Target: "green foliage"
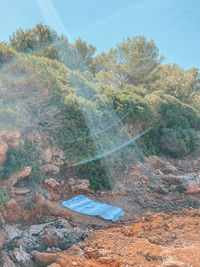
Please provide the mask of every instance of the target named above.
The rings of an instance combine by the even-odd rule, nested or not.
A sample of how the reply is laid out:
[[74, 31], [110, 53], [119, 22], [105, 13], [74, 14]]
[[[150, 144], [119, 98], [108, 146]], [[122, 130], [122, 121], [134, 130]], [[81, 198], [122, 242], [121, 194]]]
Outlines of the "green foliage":
[[162, 130], [162, 134], [160, 138], [160, 143], [161, 149], [163, 153], [174, 157], [183, 157], [185, 156], [192, 151], [196, 150], [199, 147], [200, 143], [200, 139], [197, 133], [197, 132], [192, 129], [185, 129], [179, 128], [175, 129], [169, 128], [165, 128]]
[[156, 92], [154, 93], [145, 97], [145, 98], [151, 108], [154, 115], [155, 121], [155, 122], [159, 127], [166, 128], [192, 128], [196, 130], [200, 130], [200, 118], [196, 110], [192, 108], [192, 107], [188, 105], [183, 103], [176, 98], [170, 95], [165, 94], [162, 92]]
[[180, 100], [185, 103], [192, 104], [194, 96], [196, 96], [200, 91], [200, 81], [199, 70], [196, 68], [185, 70], [174, 64], [172, 65], [166, 64], [168, 65], [160, 66], [158, 71], [159, 79], [158, 79], [149, 86], [150, 87], [152, 91], [161, 91], [166, 94], [174, 96]]
[[152, 154], [169, 154], [172, 156], [178, 157], [185, 156], [197, 147], [199, 143], [198, 132], [200, 129], [200, 117], [195, 109], [188, 105], [181, 102], [176, 98], [172, 96], [161, 93], [163, 92], [158, 92], [152, 94], [145, 97], [146, 101], [148, 102], [153, 114], [154, 120], [152, 129], [150, 132], [150, 134], [144, 137], [144, 142], [148, 144], [146, 149], [147, 155]]
[[[81, 65], [85, 64], [92, 73], [95, 74], [95, 72], [93, 62], [93, 56], [97, 48], [90, 44], [88, 46], [87, 43], [83, 41], [79, 38], [75, 43], [74, 46], [77, 51], [78, 51], [79, 55], [79, 58], [83, 61], [78, 64]], [[84, 67], [83, 69], [85, 69]]]
[[0, 122], [1, 128], [13, 129], [20, 125], [23, 121], [20, 118], [19, 114], [12, 109], [8, 107], [3, 108], [3, 106], [1, 109], [1, 103], [0, 105]]
[[99, 71], [97, 75], [99, 81], [114, 87], [123, 88], [125, 84], [131, 84], [137, 86], [141, 84], [145, 84], [146, 85], [157, 79], [157, 68], [160, 64], [163, 58], [159, 56], [158, 48], [156, 46], [153, 40], [148, 41], [145, 37], [141, 36], [137, 36], [133, 38], [128, 38], [120, 44], [114, 49], [110, 49], [107, 55], [104, 52], [96, 58], [97, 63], [96, 63], [99, 67]]
[[6, 203], [9, 199], [9, 196], [7, 191], [6, 190], [3, 186], [0, 186], [0, 205], [2, 205]]
[[41, 56], [46, 57], [50, 59], [54, 59], [55, 60], [60, 61], [60, 57], [58, 52], [55, 46], [53, 45], [49, 45], [51, 46], [44, 47], [39, 50], [36, 52], [34, 54], [41, 57]]
[[78, 172], [81, 178], [84, 179], [88, 179], [90, 182], [90, 186], [93, 190], [98, 191], [96, 190], [101, 190], [104, 188], [111, 189], [112, 186], [111, 185], [110, 177], [106, 174], [102, 161], [93, 161], [95, 162], [91, 162], [86, 165], [85, 165], [78, 167]]
[[[70, 43], [65, 36], [58, 36], [51, 28], [38, 23], [35, 28], [24, 30], [20, 29], [10, 37], [10, 44], [13, 49], [4, 43], [0, 43], [0, 64], [8, 62], [15, 57], [15, 61], [0, 70], [0, 123], [2, 128], [11, 129], [19, 129], [25, 136], [27, 132], [38, 133], [43, 136], [52, 136], [64, 151], [66, 156], [72, 163], [90, 159], [107, 150], [112, 149], [114, 145], [119, 146], [116, 136], [120, 134], [118, 122], [109, 129], [109, 139], [106, 134], [99, 132], [98, 123], [109, 117], [110, 107], [114, 110], [130, 135], [134, 137], [150, 127], [152, 129], [138, 142], [139, 150], [134, 144], [102, 160], [97, 161], [78, 167], [80, 177], [89, 179], [91, 187], [95, 190], [112, 187], [111, 172], [120, 171], [135, 158], [142, 159], [141, 150], [147, 155], [156, 154], [163, 154], [178, 157], [185, 156], [198, 146], [199, 142], [198, 135], [200, 128], [200, 118], [196, 109], [199, 109], [199, 73], [197, 69], [183, 70], [177, 66], [161, 65], [162, 59], [153, 40], [148, 40], [142, 36], [127, 39], [107, 53], [104, 52], [94, 58], [95, 47], [79, 39], [74, 43]], [[43, 172], [38, 161], [39, 155], [36, 147], [27, 142], [16, 150], [9, 149], [7, 159], [1, 172], [1, 178], [6, 179], [14, 172], [22, 170], [25, 165], [33, 166], [32, 179], [42, 180]], [[109, 170], [104, 168], [105, 163], [109, 166]]]
[[30, 28], [25, 31], [21, 29], [18, 30], [10, 36], [10, 44], [16, 51], [23, 52], [31, 52], [36, 49], [40, 48], [51, 43], [57, 35], [55, 31], [54, 31], [48, 26], [41, 24], [36, 24], [35, 28]]
[[7, 63], [9, 62], [16, 57], [16, 55], [15, 51], [6, 44], [7, 43], [0, 42], [0, 67], [1, 65], [2, 64]]
[[39, 165], [40, 156], [35, 144], [29, 141], [26, 141], [24, 145], [17, 148], [18, 149], [9, 148], [8, 152], [7, 153], [7, 158], [3, 165], [3, 167], [1, 171], [0, 172], [0, 176], [2, 180], [5, 180], [9, 178], [11, 174], [17, 172], [22, 171], [25, 166], [30, 166], [32, 167], [32, 171], [30, 175], [30, 179], [34, 181], [36, 183], [40, 182], [44, 177], [44, 172], [40, 164]]
[[[107, 87], [104, 92], [109, 99], [111, 105], [118, 115], [122, 118], [124, 118], [125, 121], [129, 119], [129, 121], [133, 122], [138, 119], [147, 122], [153, 119], [151, 110], [149, 107], [147, 102], [140, 96], [128, 90], [117, 90]], [[148, 128], [150, 125], [147, 124], [146, 127]]]

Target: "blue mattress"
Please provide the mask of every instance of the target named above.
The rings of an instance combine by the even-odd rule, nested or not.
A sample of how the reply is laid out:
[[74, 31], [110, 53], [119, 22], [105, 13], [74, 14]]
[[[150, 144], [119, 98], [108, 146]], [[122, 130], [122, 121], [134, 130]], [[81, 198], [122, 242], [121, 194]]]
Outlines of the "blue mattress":
[[65, 201], [62, 202], [62, 206], [78, 212], [84, 214], [89, 215], [100, 216], [104, 219], [108, 220], [117, 221], [120, 216], [124, 215], [124, 211], [120, 208], [115, 206], [112, 206], [108, 204], [100, 202], [96, 202], [82, 195], [79, 195], [69, 200]]

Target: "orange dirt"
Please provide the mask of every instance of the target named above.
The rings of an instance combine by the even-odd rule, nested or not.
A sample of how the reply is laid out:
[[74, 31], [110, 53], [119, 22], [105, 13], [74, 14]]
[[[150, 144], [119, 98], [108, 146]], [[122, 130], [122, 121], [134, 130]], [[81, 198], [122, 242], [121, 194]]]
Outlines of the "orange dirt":
[[170, 267], [190, 267], [200, 267], [200, 243], [199, 239], [200, 233], [200, 226], [199, 222], [200, 210], [189, 209], [191, 210], [184, 210], [179, 214], [158, 214], [148, 213], [137, 223], [130, 226], [126, 226], [117, 228], [112, 228], [105, 230], [95, 231], [89, 235], [88, 239], [82, 244], [83, 250], [76, 252], [77, 248], [76, 245], [63, 253], [59, 254], [55, 263], [49, 266], [54, 267], [82, 266], [87, 267], [107, 266], [110, 267], [120, 266], [151, 267], [157, 267], [161, 266]]

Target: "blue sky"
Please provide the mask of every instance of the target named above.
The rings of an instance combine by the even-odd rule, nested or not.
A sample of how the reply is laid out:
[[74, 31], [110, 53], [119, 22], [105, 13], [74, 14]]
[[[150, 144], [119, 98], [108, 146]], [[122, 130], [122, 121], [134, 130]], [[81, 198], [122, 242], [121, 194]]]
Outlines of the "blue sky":
[[84, 40], [96, 46], [99, 52], [103, 51], [107, 51], [128, 36], [132, 37], [138, 35], [143, 35], [149, 39], [153, 39], [159, 49], [160, 53], [165, 56], [165, 63], [175, 63], [183, 68], [200, 67], [200, 0], [0, 0], [0, 41], [8, 41], [9, 35], [20, 27], [24, 29], [31, 27], [40, 22], [47, 24], [54, 28], [59, 34], [63, 33], [68, 36], [69, 40], [73, 41], [80, 37]]

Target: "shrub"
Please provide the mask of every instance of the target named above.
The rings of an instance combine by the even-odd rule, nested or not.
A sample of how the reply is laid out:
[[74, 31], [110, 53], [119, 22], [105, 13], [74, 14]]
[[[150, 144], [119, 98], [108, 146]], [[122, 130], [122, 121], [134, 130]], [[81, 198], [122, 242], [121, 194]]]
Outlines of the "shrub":
[[39, 163], [40, 156], [35, 144], [29, 141], [25, 141], [24, 145], [17, 148], [18, 149], [9, 148], [9, 149], [7, 153], [7, 158], [3, 165], [3, 167], [1, 171], [0, 172], [0, 177], [3, 181], [4, 180], [8, 179], [12, 173], [18, 172], [22, 170], [26, 166], [30, 166], [32, 167], [32, 171], [30, 175], [30, 179], [34, 180], [35, 184], [41, 181], [44, 177], [44, 172], [40, 164]]
[[183, 157], [190, 153], [192, 151], [198, 148], [200, 144], [200, 139], [196, 131], [192, 129], [184, 129], [180, 128], [176, 129], [164, 128], [162, 131], [160, 139], [160, 143], [161, 149], [164, 154], [167, 154], [174, 157]]
[[0, 65], [6, 63], [10, 62], [10, 61], [16, 57], [16, 55], [15, 51], [6, 44], [2, 42], [0, 42]]
[[0, 205], [2, 205], [6, 203], [9, 199], [9, 196], [6, 190], [3, 186], [0, 186]]
[[106, 174], [102, 161], [94, 161], [85, 165], [78, 167], [78, 172], [81, 178], [83, 179], [87, 179], [90, 181], [90, 185], [91, 189], [96, 190], [94, 191], [100, 190], [104, 188], [111, 189], [112, 185], [111, 184], [110, 177]]

